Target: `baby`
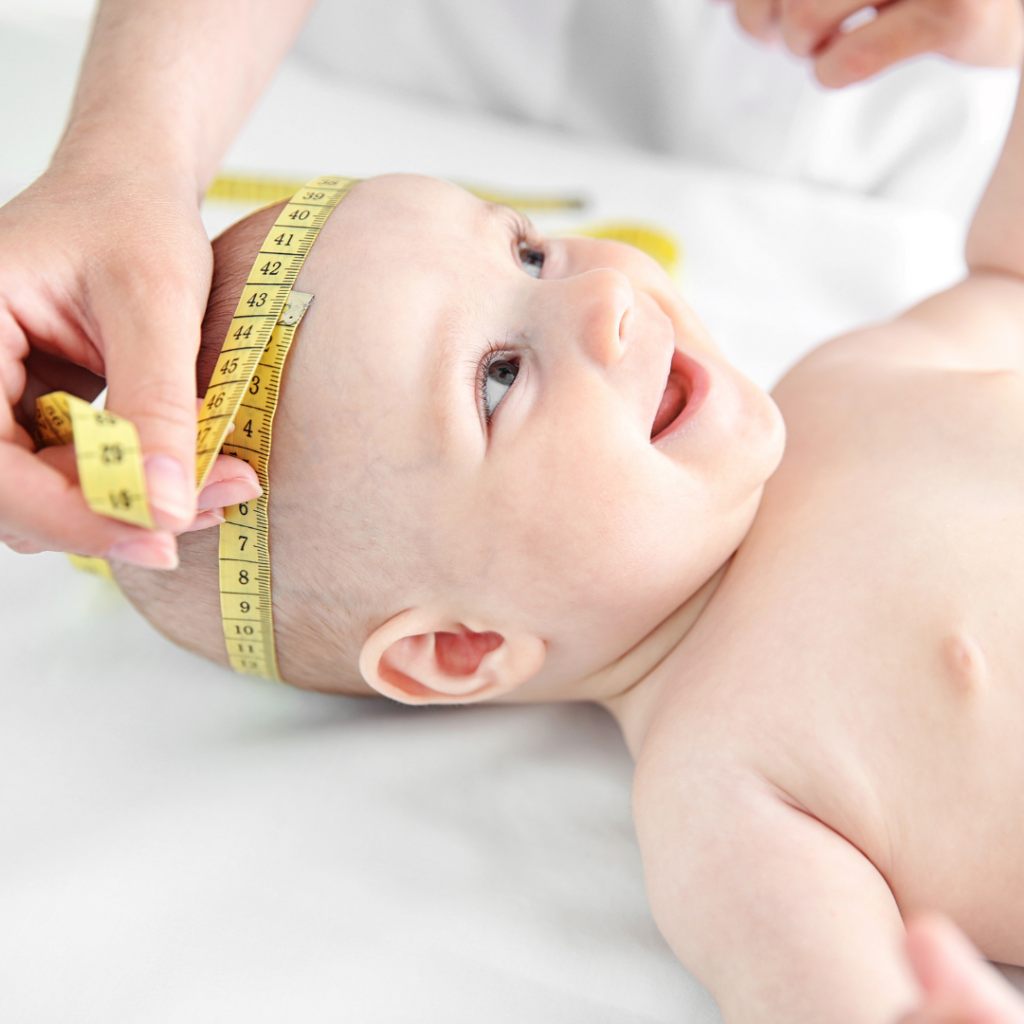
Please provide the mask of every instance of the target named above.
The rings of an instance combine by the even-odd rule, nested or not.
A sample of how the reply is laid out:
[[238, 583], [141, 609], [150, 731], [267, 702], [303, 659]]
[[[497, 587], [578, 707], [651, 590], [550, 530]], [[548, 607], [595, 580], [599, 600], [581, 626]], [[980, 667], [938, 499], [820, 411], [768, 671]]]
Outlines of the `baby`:
[[[270, 468], [274, 608], [281, 675], [291, 684], [346, 694], [380, 694], [409, 704], [560, 700], [597, 700], [617, 718], [637, 762], [633, 804], [653, 913], [673, 949], [711, 991], [731, 1024], [890, 1024], [920, 1002], [904, 953], [904, 916], [926, 908], [945, 912], [994, 960], [1024, 965], [1024, 598], [1024, 108], [1019, 104], [1009, 141], [969, 234], [967, 279], [894, 320], [827, 343], [793, 368], [770, 398], [726, 362], [659, 266], [635, 249], [599, 239], [540, 237], [521, 217], [440, 181], [396, 174], [359, 183], [330, 217], [295, 286], [314, 295], [285, 371]], [[181, 569], [168, 574], [118, 567], [120, 584], [145, 615], [172, 639], [223, 662], [215, 536], [208, 530], [181, 538]], [[220, 237], [197, 377], [202, 394], [246, 273], [276, 211], [258, 212]]]

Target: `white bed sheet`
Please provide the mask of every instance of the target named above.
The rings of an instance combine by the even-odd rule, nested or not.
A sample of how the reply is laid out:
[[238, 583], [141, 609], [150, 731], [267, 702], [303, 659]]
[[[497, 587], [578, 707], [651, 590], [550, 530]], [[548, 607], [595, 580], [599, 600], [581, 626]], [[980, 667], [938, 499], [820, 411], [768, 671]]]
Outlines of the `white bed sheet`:
[[[105, 582], [74, 573], [60, 555], [21, 557], [0, 548], [0, 1020], [22, 1024], [276, 1022], [623, 1024], [719, 1021], [716, 1006], [666, 948], [649, 915], [629, 811], [630, 761], [611, 720], [591, 706], [422, 710], [310, 694], [234, 676], [164, 642]], [[765, 385], [815, 342], [864, 320], [887, 315], [958, 274], [957, 227], [943, 217], [888, 203], [647, 156], [339, 86], [293, 63], [284, 68], [227, 159], [232, 168], [293, 175], [413, 170], [512, 188], [581, 192], [591, 199], [582, 219], [642, 218], [668, 225], [686, 244], [685, 290], [730, 354]], [[222, 227], [239, 211], [211, 206], [207, 223]], [[11, 193], [21, 172], [0, 163]]]

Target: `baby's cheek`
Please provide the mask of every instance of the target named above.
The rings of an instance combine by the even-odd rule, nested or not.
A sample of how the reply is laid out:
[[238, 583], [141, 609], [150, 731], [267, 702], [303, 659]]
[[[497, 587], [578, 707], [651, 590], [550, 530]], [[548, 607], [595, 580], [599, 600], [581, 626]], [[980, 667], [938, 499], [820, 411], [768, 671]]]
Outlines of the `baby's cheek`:
[[604, 603], [627, 583], [631, 589], [650, 561], [658, 539], [650, 536], [658, 504], [664, 504], [664, 481], [653, 479], [656, 459], [639, 460], [608, 427], [608, 436], [563, 431], [555, 444], [549, 438], [514, 452], [516, 457], [487, 468], [475, 495], [472, 486], [455, 488], [454, 501], [459, 504], [461, 528], [454, 531], [453, 541], [466, 549], [475, 544], [480, 567], [497, 585], [531, 591], [537, 598], [546, 593], [561, 602]]

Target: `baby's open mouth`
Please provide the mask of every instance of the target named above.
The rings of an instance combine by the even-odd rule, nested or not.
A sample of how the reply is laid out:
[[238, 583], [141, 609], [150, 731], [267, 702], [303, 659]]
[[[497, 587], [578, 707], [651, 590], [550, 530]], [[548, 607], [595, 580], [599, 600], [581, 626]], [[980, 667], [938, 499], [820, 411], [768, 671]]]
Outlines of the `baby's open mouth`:
[[674, 354], [664, 392], [651, 429], [651, 441], [656, 440], [680, 415], [686, 407], [692, 390], [692, 382], [688, 373], [686, 362], [677, 350]]

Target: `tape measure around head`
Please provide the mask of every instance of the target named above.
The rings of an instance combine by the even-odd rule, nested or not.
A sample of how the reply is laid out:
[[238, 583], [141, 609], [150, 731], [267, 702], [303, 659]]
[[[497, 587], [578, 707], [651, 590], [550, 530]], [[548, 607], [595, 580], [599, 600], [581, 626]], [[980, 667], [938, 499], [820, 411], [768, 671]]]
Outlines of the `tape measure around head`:
[[280, 680], [274, 644], [268, 518], [269, 480], [268, 472], [273, 420], [277, 404], [282, 370], [295, 331], [313, 296], [291, 290], [303, 263], [327, 217], [358, 179], [327, 176], [314, 179], [299, 189], [279, 214], [260, 249], [241, 294], [199, 414], [197, 437], [197, 487], [201, 489], [214, 459], [221, 450], [247, 462], [257, 471], [264, 492], [258, 500], [225, 509], [226, 521], [220, 528], [219, 562], [221, 606], [226, 648], [232, 667], [240, 673]]
[[[220, 530], [220, 590], [225, 640], [231, 665], [239, 672], [279, 679], [273, 636], [267, 505], [269, 493], [268, 467], [272, 427], [284, 361], [296, 329], [313, 296], [293, 291], [294, 280], [328, 215], [359, 179], [324, 175], [300, 187], [280, 213], [265, 240], [246, 281], [200, 411], [197, 432], [197, 491], [202, 489], [214, 460], [221, 450], [249, 462], [258, 473], [264, 494], [255, 502], [229, 508]], [[155, 528], [147, 500], [142, 452], [136, 429], [130, 421], [64, 392], [54, 392], [36, 400], [35, 439], [39, 447], [74, 444], [81, 488], [89, 506], [94, 512], [148, 529]], [[108, 564], [102, 559], [71, 555], [72, 562], [79, 568], [111, 577]]]
[[293, 290], [256, 368], [237, 413], [234, 425], [224, 442], [223, 453], [246, 460], [256, 471], [264, 492], [257, 500], [225, 509], [226, 521], [219, 527], [219, 581], [222, 619], [226, 648], [232, 666], [236, 671], [279, 681], [273, 630], [268, 507], [269, 489], [269, 462], [273, 421], [283, 367], [294, 333], [313, 296]]
[[237, 412], [247, 393], [257, 366], [286, 305], [295, 280], [310, 249], [327, 217], [358, 179], [326, 176], [314, 179], [300, 188], [282, 210], [264, 241], [244, 286], [199, 414], [197, 432], [197, 488], [201, 490]]
[[[298, 182], [271, 177], [225, 172], [215, 178], [206, 193], [206, 199], [223, 202], [246, 204], [269, 204], [292, 196], [300, 186]], [[580, 196], [562, 195], [547, 195], [520, 192], [510, 193], [499, 189], [462, 183], [463, 188], [484, 200], [504, 204], [523, 211], [550, 211], [583, 209], [588, 202]]]
[[[682, 260], [679, 242], [664, 228], [655, 224], [630, 221], [610, 221], [567, 228], [564, 233], [621, 241], [640, 249], [655, 259], [674, 277], [678, 276]], [[215, 179], [206, 193], [206, 199], [223, 202], [245, 204], [272, 203], [292, 196], [299, 187], [299, 182], [271, 177], [225, 171]], [[563, 211], [576, 211], [585, 209], [589, 203], [582, 196], [510, 192], [488, 186], [462, 183], [461, 187], [485, 201], [500, 203], [521, 211], [546, 214]]]

